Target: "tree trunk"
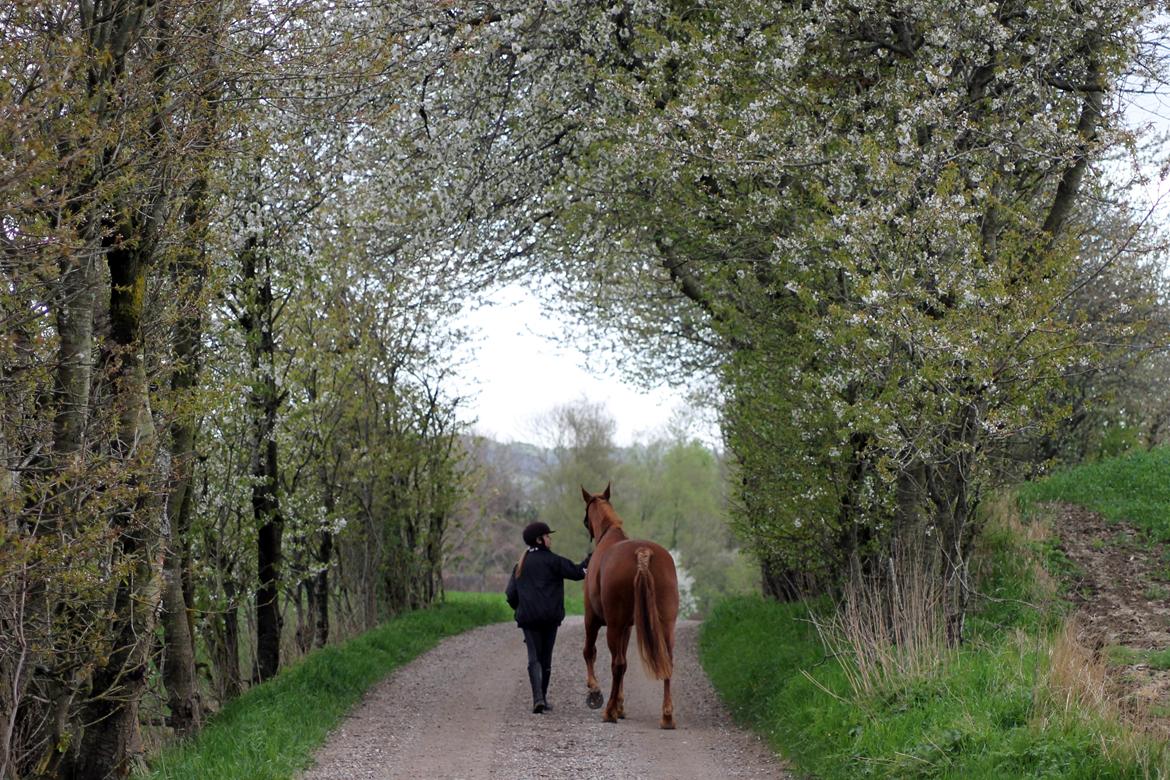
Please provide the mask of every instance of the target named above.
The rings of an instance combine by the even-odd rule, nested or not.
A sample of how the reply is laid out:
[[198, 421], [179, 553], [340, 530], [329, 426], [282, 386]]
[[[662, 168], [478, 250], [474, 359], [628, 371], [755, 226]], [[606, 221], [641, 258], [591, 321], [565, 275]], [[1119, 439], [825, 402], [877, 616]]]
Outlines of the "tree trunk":
[[[312, 560], [320, 568], [306, 576], [300, 583], [298, 589], [298, 622], [296, 636], [299, 650], [303, 653], [325, 646], [328, 640], [329, 628], [329, 568], [332, 556], [333, 536], [329, 529], [321, 530], [317, 548], [312, 553]], [[300, 608], [300, 595], [303, 590], [306, 604], [303, 614]], [[331, 512], [331, 502], [327, 501], [327, 512]]]
[[[209, 644], [215, 673], [216, 691], [221, 705], [237, 697], [243, 689], [240, 671], [239, 652], [239, 623], [236, 585], [229, 577], [224, 580], [224, 596], [225, 606], [219, 614], [214, 615], [210, 623]], [[230, 573], [230, 564], [221, 557], [219, 561], [221, 572]]]
[[183, 593], [183, 557], [172, 548], [168, 550], [165, 566], [163, 601], [164, 657], [162, 672], [170, 709], [170, 724], [177, 735], [186, 735], [198, 730], [202, 720], [202, 705], [198, 690], [193, 636], [189, 616], [189, 607]]
[[956, 647], [962, 643], [970, 594], [970, 560], [977, 531], [974, 512], [979, 498], [970, 494], [972, 470], [979, 438], [979, 417], [982, 411], [974, 404], [968, 404], [954, 424], [949, 434], [950, 444], [945, 451], [954, 453], [946, 463], [936, 465], [929, 469], [927, 484], [939, 532], [946, 638], [949, 646]]
[[780, 602], [791, 602], [799, 600], [807, 595], [804, 591], [807, 581], [807, 577], [798, 572], [791, 570], [768, 559], [763, 559], [761, 563], [761, 582], [764, 595]]
[[[97, 299], [99, 250], [92, 221], [73, 214], [82, 222], [77, 239], [82, 248], [62, 258], [58, 266], [60, 275], [52, 300], [58, 343], [51, 401], [53, 412], [53, 438], [45, 455], [34, 458], [46, 473], [49, 508], [44, 522], [37, 522], [37, 533], [62, 533], [72, 536], [84, 517], [77, 503], [83, 487], [94, 365], [94, 322]], [[59, 645], [53, 639], [37, 644], [36, 633], [49, 638], [47, 621], [40, 616], [71, 615], [74, 605], [51, 594], [43, 576], [29, 581], [27, 614], [33, 617], [23, 628], [37, 627], [29, 635], [31, 653], [25, 661], [31, 671], [26, 683], [38, 693], [32, 700], [19, 692], [9, 745], [13, 760], [10, 770], [18, 776], [36, 766], [40, 775], [53, 776], [68, 759], [66, 751], [73, 739], [71, 717], [78, 687], [75, 671], [55, 652]], [[65, 634], [59, 643], [67, 648], [74, 637]], [[31, 507], [40, 516], [43, 508]], [[61, 622], [73, 625], [68, 616]]]
[[316, 574], [313, 583], [313, 589], [316, 605], [316, 618], [314, 640], [316, 648], [324, 647], [327, 643], [329, 636], [329, 569], [330, 561], [332, 556], [333, 536], [331, 532], [327, 530], [322, 533], [318, 555], [318, 559], [322, 566], [321, 570]]
[[241, 256], [244, 300], [241, 324], [250, 353], [252, 376], [249, 409], [252, 415], [252, 477], [251, 502], [254, 519], [259, 529], [257, 536], [257, 560], [258, 584], [255, 594], [257, 635], [255, 679], [261, 682], [275, 676], [279, 667], [282, 624], [279, 601], [283, 522], [280, 512], [278, 494], [278, 451], [275, 435], [278, 410], [282, 400], [276, 384], [276, 348], [274, 332], [274, 310], [271, 279], [266, 269], [262, 274], [258, 264], [263, 260], [258, 241], [251, 238]]
[[188, 592], [190, 580], [188, 551], [196, 429], [194, 416], [185, 408], [191, 390], [197, 386], [200, 368], [199, 343], [202, 331], [201, 300], [206, 271], [206, 259], [202, 250], [205, 240], [207, 182], [200, 178], [192, 188], [191, 200], [185, 215], [188, 244], [176, 263], [177, 287], [186, 297], [173, 334], [175, 368], [171, 378], [171, 389], [178, 409], [171, 425], [171, 450], [175, 467], [172, 487], [167, 499], [167, 527], [163, 615], [165, 658], [162, 672], [171, 711], [171, 724], [177, 735], [186, 735], [198, 729], [202, 719], [202, 708], [197, 685], [193, 623]]
[[26, 630], [28, 623], [27, 611], [30, 605], [31, 587], [27, 563], [22, 562], [12, 566], [0, 555], [0, 583], [5, 587], [0, 599], [0, 634], [6, 637], [6, 647], [0, 655], [0, 780], [16, 780], [18, 773], [17, 757], [13, 753], [13, 738], [17, 722], [17, 710], [23, 699], [31, 670], [32, 650]]
[[93, 371], [93, 326], [96, 295], [96, 251], [85, 250], [72, 262], [63, 264], [57, 298], [56, 323], [59, 342], [54, 394], [55, 407], [53, 453], [58, 456], [58, 468], [65, 468], [67, 460], [81, 452], [88, 418], [90, 389]]
[[[254, 677], [261, 682], [274, 677], [279, 668], [282, 621], [279, 603], [281, 548], [283, 523], [280, 517], [276, 493], [277, 445], [270, 437], [263, 445], [264, 457], [259, 460], [259, 469], [252, 473], [257, 480], [252, 489], [252, 504], [254, 516], [261, 525], [257, 538], [259, 584], [255, 596], [257, 632], [257, 664]], [[275, 418], [274, 410], [271, 419]]]
[[[26, 459], [35, 460], [35, 444], [16, 433], [25, 427], [29, 414], [18, 401], [0, 406], [0, 505], [5, 511], [0, 512], [0, 593], [0, 637], [6, 637], [0, 645], [0, 780], [15, 780], [19, 771], [14, 741], [17, 725], [17, 710], [25, 698], [33, 662], [40, 654], [34, 653], [34, 643], [37, 633], [29, 613], [34, 604], [34, 593], [40, 590], [30, 570], [35, 566], [22, 552], [24, 530], [21, 515], [18, 509], [24, 502], [22, 473], [15, 467]], [[30, 367], [35, 350], [29, 328], [22, 325], [11, 329], [11, 344], [0, 353], [0, 386], [5, 387], [4, 398], [16, 401], [22, 370]], [[18, 290], [18, 274], [10, 271], [4, 275], [4, 283]], [[43, 591], [36, 602], [44, 604]]]
[[432, 511], [431, 516], [431, 526], [428, 534], [427, 551], [427, 586], [426, 599], [428, 604], [432, 604], [441, 596], [442, 582], [442, 544], [446, 521], [446, 514], [441, 511]]
[[128, 226], [125, 235], [140, 236], [134, 243], [121, 243], [122, 231], [111, 231], [107, 260], [110, 271], [110, 326], [114, 352], [111, 357], [112, 398], [118, 412], [118, 431], [111, 451], [120, 461], [130, 489], [125, 505], [118, 509], [111, 524], [118, 535], [117, 553], [130, 572], [116, 584], [110, 650], [92, 676], [90, 693], [80, 715], [84, 728], [78, 748], [73, 777], [97, 780], [128, 774], [143, 751], [139, 723], [139, 702], [145, 690], [162, 582], [161, 520], [156, 487], [149, 483], [161, 473], [154, 449], [155, 432], [149, 406], [148, 389], [141, 342], [149, 248], [141, 233]]

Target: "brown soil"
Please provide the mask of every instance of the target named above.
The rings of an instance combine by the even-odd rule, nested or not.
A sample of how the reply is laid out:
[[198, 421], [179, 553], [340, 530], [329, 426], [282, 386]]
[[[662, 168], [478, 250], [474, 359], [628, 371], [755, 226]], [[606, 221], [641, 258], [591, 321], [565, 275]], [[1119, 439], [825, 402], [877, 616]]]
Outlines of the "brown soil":
[[[1155, 731], [1170, 735], [1170, 671], [1154, 669], [1141, 661], [1141, 651], [1170, 649], [1170, 585], [1167, 581], [1166, 545], [1151, 545], [1138, 530], [1124, 523], [1108, 521], [1098, 514], [1076, 506], [1062, 505], [1055, 507], [1055, 522], [1061, 549], [1075, 565], [1071, 598], [1076, 605], [1080, 642], [1107, 661], [1108, 684], [1123, 713]], [[1137, 651], [1134, 658], [1126, 660], [1127, 650]]]
[[[626, 719], [616, 724], [604, 724], [598, 711], [585, 706], [582, 620], [569, 617], [558, 635], [549, 697], [555, 712], [538, 715], [531, 714], [522, 634], [512, 623], [486, 626], [449, 639], [375, 686], [331, 735], [302, 780], [358, 780], [364, 778], [602, 778], [787, 778], [783, 766], [758, 738], [735, 727], [696, 660], [697, 622], [683, 621], [678, 625], [673, 693], [676, 731], [658, 729], [663, 685], [647, 680], [638, 660], [632, 660], [627, 674]], [[597, 673], [608, 695], [609, 659], [603, 634], [598, 647]]]

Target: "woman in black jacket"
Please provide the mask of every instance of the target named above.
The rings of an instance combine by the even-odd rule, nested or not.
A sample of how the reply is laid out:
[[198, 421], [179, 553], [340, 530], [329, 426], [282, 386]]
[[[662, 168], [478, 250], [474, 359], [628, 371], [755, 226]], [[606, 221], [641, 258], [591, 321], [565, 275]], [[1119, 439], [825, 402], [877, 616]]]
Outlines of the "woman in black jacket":
[[557, 631], [565, 615], [563, 580], [583, 580], [589, 556], [580, 565], [550, 551], [552, 529], [544, 522], [534, 522], [525, 528], [522, 535], [527, 548], [514, 568], [506, 590], [507, 603], [514, 609], [517, 623], [523, 631], [528, 655], [528, 669], [533, 698], [533, 714], [552, 710], [547, 701], [547, 691], [551, 674], [551, 659]]

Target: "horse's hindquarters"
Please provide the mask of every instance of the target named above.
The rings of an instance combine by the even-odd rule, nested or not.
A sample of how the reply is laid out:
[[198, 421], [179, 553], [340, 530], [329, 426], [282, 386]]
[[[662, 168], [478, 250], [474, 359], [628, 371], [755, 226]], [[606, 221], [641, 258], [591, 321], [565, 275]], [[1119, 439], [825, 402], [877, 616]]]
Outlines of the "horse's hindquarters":
[[599, 572], [597, 593], [602, 613], [607, 624], [627, 624], [632, 618], [632, 596], [640, 559], [652, 580], [656, 597], [656, 606], [660, 620], [669, 625], [672, 633], [679, 612], [679, 599], [676, 567], [670, 552], [657, 543], [645, 540], [625, 540], [610, 548]]

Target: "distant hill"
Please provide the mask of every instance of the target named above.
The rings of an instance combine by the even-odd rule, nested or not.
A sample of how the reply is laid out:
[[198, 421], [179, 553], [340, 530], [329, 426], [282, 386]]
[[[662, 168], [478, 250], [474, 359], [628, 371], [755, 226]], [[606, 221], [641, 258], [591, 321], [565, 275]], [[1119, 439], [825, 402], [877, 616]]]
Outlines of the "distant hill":
[[476, 435], [465, 437], [465, 447], [471, 451], [479, 451], [479, 461], [496, 464], [498, 469], [507, 472], [523, 490], [529, 491], [537, 485], [540, 474], [552, 457], [550, 449], [523, 442], [499, 442], [492, 439]]

